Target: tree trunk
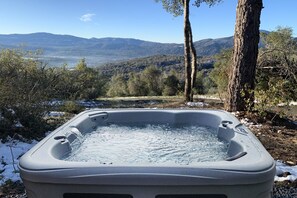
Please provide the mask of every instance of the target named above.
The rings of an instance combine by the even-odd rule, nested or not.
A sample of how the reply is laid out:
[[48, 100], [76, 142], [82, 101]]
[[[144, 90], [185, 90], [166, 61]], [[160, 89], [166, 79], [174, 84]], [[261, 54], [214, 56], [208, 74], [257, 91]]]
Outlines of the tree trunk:
[[193, 101], [193, 88], [195, 83], [197, 66], [196, 61], [196, 51], [193, 44], [191, 26], [189, 18], [189, 4], [190, 0], [183, 0], [184, 12], [184, 49], [185, 69], [185, 89], [184, 94], [185, 100], [186, 102], [191, 101]]
[[252, 107], [254, 100], [254, 96], [253, 91], [255, 87], [255, 75], [258, 52], [259, 34], [260, 18], [261, 12], [263, 5], [262, 0], [238, 0], [238, 3], [236, 13], [236, 22], [234, 40], [234, 51], [232, 64], [233, 64], [232, 72], [230, 77], [229, 84], [229, 90], [228, 88], [229, 95], [227, 103], [227, 110], [232, 111], [243, 111], [248, 110]]
[[189, 18], [189, 0], [183, 0], [184, 12], [184, 50], [185, 68], [185, 84], [184, 97], [186, 102], [190, 101], [191, 99], [191, 66], [190, 68], [191, 58], [190, 53], [189, 38], [188, 34], [189, 28], [189, 22], [188, 24]]
[[191, 56], [192, 60], [191, 61], [191, 70], [192, 68], [191, 73], [191, 96], [190, 101], [193, 101], [193, 89], [195, 84], [197, 73], [197, 65], [196, 50], [193, 43], [192, 36], [192, 32], [190, 22], [189, 23], [189, 40], [191, 41], [189, 41]]

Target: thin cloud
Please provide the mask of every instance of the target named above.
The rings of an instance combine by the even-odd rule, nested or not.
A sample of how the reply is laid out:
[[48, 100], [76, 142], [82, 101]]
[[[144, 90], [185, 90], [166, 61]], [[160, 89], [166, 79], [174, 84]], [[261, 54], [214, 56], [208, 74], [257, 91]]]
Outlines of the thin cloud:
[[80, 20], [84, 22], [88, 22], [92, 21], [92, 19], [95, 15], [96, 14], [88, 13], [83, 15], [80, 17]]

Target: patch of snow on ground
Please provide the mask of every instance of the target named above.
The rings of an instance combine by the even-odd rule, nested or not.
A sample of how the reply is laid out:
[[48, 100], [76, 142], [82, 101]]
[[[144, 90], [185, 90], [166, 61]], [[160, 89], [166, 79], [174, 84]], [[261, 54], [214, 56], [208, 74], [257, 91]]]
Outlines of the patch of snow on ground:
[[[282, 182], [283, 181], [289, 181], [293, 182], [293, 181], [297, 180], [297, 165], [293, 166], [289, 166], [285, 164], [280, 161], [276, 161], [276, 175], [274, 179], [276, 181]], [[289, 174], [284, 174], [287, 173]]]
[[32, 141], [31, 143], [27, 143], [12, 139], [5, 143], [2, 143], [0, 139], [0, 158], [1, 156], [0, 163], [0, 185], [4, 185], [5, 181], [10, 180], [15, 181], [20, 180], [18, 165], [18, 161], [21, 156], [36, 144], [37, 144], [37, 141]]
[[296, 106], [297, 105], [297, 101], [292, 101], [288, 103], [281, 103], [276, 106], [282, 106], [280, 107], [284, 106], [288, 106], [286, 105], [292, 106]]
[[47, 113], [46, 117], [61, 117], [65, 115], [65, 112], [55, 111], [51, 111]]
[[187, 102], [186, 105], [192, 107], [201, 107], [208, 106], [208, 104], [203, 102]]
[[247, 118], [244, 118], [240, 120], [241, 123], [248, 127], [258, 128], [262, 127], [262, 124], [256, 124], [252, 122]]

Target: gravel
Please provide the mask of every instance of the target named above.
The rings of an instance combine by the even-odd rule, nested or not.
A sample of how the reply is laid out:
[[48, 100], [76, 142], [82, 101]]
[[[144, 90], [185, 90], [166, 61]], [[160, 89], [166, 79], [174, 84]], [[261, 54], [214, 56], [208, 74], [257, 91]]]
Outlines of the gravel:
[[297, 188], [291, 187], [274, 187], [273, 190], [273, 198], [297, 198]]

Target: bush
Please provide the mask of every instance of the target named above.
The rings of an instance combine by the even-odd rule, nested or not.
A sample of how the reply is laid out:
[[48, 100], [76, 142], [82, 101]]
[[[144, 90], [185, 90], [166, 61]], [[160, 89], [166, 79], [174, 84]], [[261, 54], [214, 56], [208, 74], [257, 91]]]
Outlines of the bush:
[[214, 65], [214, 69], [210, 72], [210, 78], [215, 84], [215, 86], [219, 95], [222, 99], [226, 99], [228, 95], [228, 89], [229, 77], [231, 73], [232, 59], [232, 49], [227, 49], [229, 50], [222, 50], [220, 54], [216, 55], [216, 61]]
[[[101, 76], [95, 69], [88, 68], [84, 59], [80, 61], [75, 69], [71, 70], [64, 66], [61, 68], [48, 68], [41, 62], [32, 57], [30, 52], [25, 52], [17, 50], [1, 50], [0, 55], [0, 138], [5, 138], [5, 136], [13, 136], [16, 132], [25, 137], [32, 138], [41, 137], [46, 132], [54, 126], [46, 122], [44, 115], [52, 106], [47, 105], [45, 101], [50, 101], [54, 98], [67, 100], [72, 99], [74, 100], [79, 98], [90, 99], [94, 99], [105, 92], [105, 85], [106, 79]], [[76, 113], [80, 112], [82, 108], [74, 102], [70, 101], [63, 107], [67, 112]]]
[[172, 74], [170, 75], [164, 79], [164, 87], [162, 93], [162, 95], [167, 96], [172, 96], [176, 95], [179, 89], [179, 81], [177, 77], [174, 75]]
[[276, 31], [273, 31], [269, 33], [262, 33], [262, 36], [265, 46], [263, 49], [261, 49], [259, 54], [256, 81], [257, 82], [256, 87], [255, 94], [257, 102], [255, 105], [256, 110], [261, 112], [265, 112], [271, 110], [271, 108], [276, 106], [281, 103], [290, 104], [288, 102], [297, 100], [297, 64], [296, 60], [297, 54], [297, 42], [292, 36], [293, 32], [291, 28], [283, 28], [279, 27]]
[[61, 110], [72, 114], [77, 114], [84, 110], [85, 109], [74, 101], [66, 101], [64, 105], [62, 106]]
[[147, 95], [152, 96], [158, 96], [162, 94], [163, 83], [162, 80], [162, 73], [160, 69], [159, 69], [155, 66], [148, 66], [141, 74], [141, 80], [144, 82], [148, 92]]
[[120, 96], [126, 96], [128, 95], [126, 79], [125, 79], [124, 75], [120, 74], [117, 74], [111, 78], [111, 80], [109, 84], [109, 88], [107, 92], [107, 96], [113, 97]]
[[145, 82], [142, 80], [140, 74], [130, 73], [128, 83], [127, 81], [127, 85], [128, 91], [130, 96], [144, 96], [148, 94], [148, 89]]
[[47, 110], [43, 103], [47, 98], [50, 92], [51, 84], [48, 78], [47, 71], [42, 65], [41, 63], [32, 59], [22, 58], [25, 54], [19, 51], [11, 50], [3, 50], [0, 54], [0, 112], [1, 118], [0, 128], [1, 136], [8, 135], [12, 137], [15, 133], [18, 133], [25, 137], [40, 137], [46, 132], [47, 126], [43, 119], [44, 112]]

